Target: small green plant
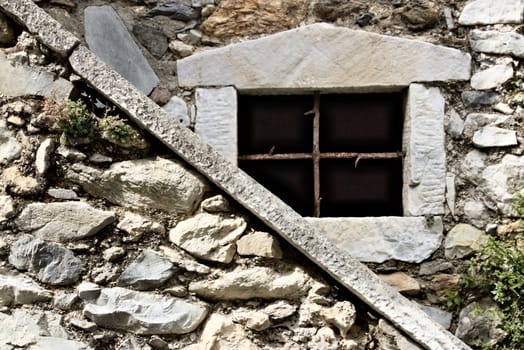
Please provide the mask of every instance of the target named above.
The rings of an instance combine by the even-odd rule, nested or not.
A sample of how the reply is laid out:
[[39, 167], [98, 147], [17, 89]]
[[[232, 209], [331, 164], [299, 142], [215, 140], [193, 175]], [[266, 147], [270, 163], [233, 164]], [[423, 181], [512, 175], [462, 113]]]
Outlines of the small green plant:
[[100, 128], [114, 141], [121, 143], [125, 143], [129, 141], [129, 140], [138, 136], [136, 131], [128, 124], [123, 120], [116, 116], [108, 116], [102, 120], [100, 124]]
[[[489, 295], [499, 306], [501, 310], [502, 327], [508, 334], [504, 345], [511, 349], [522, 349], [524, 342], [524, 249], [522, 233], [520, 231], [516, 236], [505, 240], [501, 240], [491, 236], [486, 245], [476, 253], [474, 257], [468, 261], [468, 269], [461, 282], [464, 291], [477, 295]], [[524, 201], [522, 195], [518, 194], [515, 198], [514, 208], [523, 220], [524, 214]]]
[[58, 126], [62, 129], [66, 136], [74, 138], [78, 138], [90, 136], [96, 128], [95, 118], [82, 101], [77, 101], [67, 100], [64, 105], [62, 112], [58, 115], [57, 122]]
[[445, 297], [445, 305], [446, 309], [450, 310], [454, 310], [461, 306], [463, 302], [463, 300], [462, 296], [460, 292], [455, 290], [446, 290], [444, 295]]

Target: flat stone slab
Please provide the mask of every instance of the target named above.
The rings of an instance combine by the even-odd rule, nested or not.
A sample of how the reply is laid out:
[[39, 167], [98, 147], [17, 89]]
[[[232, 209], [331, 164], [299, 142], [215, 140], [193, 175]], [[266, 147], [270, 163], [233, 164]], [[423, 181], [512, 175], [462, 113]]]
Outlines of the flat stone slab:
[[142, 292], [136, 292], [125, 288], [116, 287], [102, 289], [99, 296], [96, 300], [88, 300], [83, 311], [84, 315], [100, 326], [112, 329], [119, 329], [143, 335], [154, 334], [182, 334], [191, 332], [198, 327], [207, 315], [207, 309], [201, 305], [193, 304], [178, 299]]
[[476, 73], [472, 76], [471, 81], [471, 87], [478, 90], [485, 90], [494, 88], [505, 82], [512, 77], [514, 72], [512, 67], [510, 65], [500, 64], [502, 65], [497, 65]]
[[296, 89], [300, 90], [329, 89], [376, 89], [408, 86], [411, 82], [421, 82], [469, 79], [471, 55], [458, 50], [414, 40], [403, 39], [343, 28], [323, 23], [305, 26], [265, 37], [196, 54], [178, 61], [178, 77], [180, 86], [233, 86], [239, 90], [257, 90]]
[[[3, 79], [0, 79], [0, 93], [8, 97], [15, 97], [29, 95], [45, 96], [50, 96], [52, 92], [57, 100], [65, 100], [70, 94], [73, 87], [72, 83], [67, 80], [58, 77], [51, 73], [37, 70], [28, 66], [18, 65], [12, 65], [3, 54], [0, 54], [0, 75]], [[26, 84], [29, 80], [32, 84]]]
[[307, 218], [308, 222], [314, 226], [318, 231], [352, 256], [364, 262], [381, 263], [390, 259], [414, 263], [419, 263], [428, 258], [440, 247], [443, 236], [443, 226], [440, 217], [436, 217], [429, 221], [422, 217], [369, 217], [367, 218]]
[[90, 50], [98, 56], [145, 94], [148, 95], [159, 82], [159, 79], [134, 41], [117, 12], [110, 6], [91, 6], [86, 8], [84, 14], [85, 38]]
[[518, 144], [515, 130], [510, 130], [497, 127], [493, 126], [486, 126], [475, 132], [472, 139], [474, 146], [479, 148], [500, 147], [505, 147], [514, 146]]
[[[37, 36], [40, 42], [41, 42], [50, 49], [63, 57], [67, 57], [72, 50], [80, 43], [79, 39], [68, 31], [64, 30], [61, 24], [51, 17], [42, 9], [36, 5], [33, 1], [27, 0], [0, 0], [0, 7], [12, 17], [19, 22], [23, 23], [27, 28], [29, 32]], [[19, 81], [26, 81], [22, 77]], [[4, 77], [1, 73], [0, 76]]]
[[445, 101], [438, 88], [428, 88], [419, 84], [412, 84], [409, 89], [403, 140], [403, 149], [405, 153], [403, 172], [403, 207], [405, 216], [440, 215], [444, 213], [446, 153], [445, 146], [444, 113]]
[[384, 316], [426, 348], [434, 350], [469, 349], [464, 343], [442, 328], [408, 300], [395, 291], [362, 264], [323, 236], [287, 205], [203, 142], [194, 133], [172, 121], [171, 117], [152, 101], [141, 93], [84, 47], [80, 46], [72, 55], [69, 60], [74, 71], [83, 78], [100, 93], [118, 106], [133, 120], [152, 134], [199, 171], [302, 253], [372, 308]]
[[470, 0], [464, 7], [458, 20], [461, 25], [482, 25], [504, 23], [522, 23], [524, 12], [524, 2], [521, 0]]
[[22, 274], [18, 274], [10, 273], [4, 270], [0, 270], [0, 306], [7, 306], [23, 304], [31, 304], [36, 302], [47, 301], [51, 299], [52, 294], [39, 286], [39, 285], [30, 278]]
[[471, 48], [475, 51], [479, 52], [499, 54], [505, 54], [512, 55], [519, 58], [524, 58], [524, 36], [515, 32], [501, 32], [493, 30], [481, 30], [475, 29], [470, 32], [470, 37], [469, 39]]
[[32, 203], [25, 207], [22, 212], [15, 221], [16, 225], [20, 230], [34, 235], [39, 238], [59, 242], [63, 242], [81, 239], [95, 235], [97, 233], [105, 227], [115, 221], [115, 213], [97, 209], [86, 203], [80, 202], [57, 202], [53, 203]]

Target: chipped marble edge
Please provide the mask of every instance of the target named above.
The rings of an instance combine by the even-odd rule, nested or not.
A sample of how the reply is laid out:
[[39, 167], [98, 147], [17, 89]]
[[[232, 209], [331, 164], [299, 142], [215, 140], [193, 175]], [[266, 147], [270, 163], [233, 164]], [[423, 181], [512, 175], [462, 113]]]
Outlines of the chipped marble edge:
[[74, 49], [81, 41], [71, 33], [63, 29], [62, 25], [32, 1], [28, 0], [0, 0], [0, 6], [6, 14], [19, 23], [24, 25], [28, 31], [37, 36], [42, 43], [50, 49], [64, 58], [67, 58]]
[[[60, 54], [66, 55], [73, 50], [69, 58], [72, 69], [107, 98], [120, 107], [132, 119], [171, 149], [264, 222], [321, 268], [333, 277], [372, 308], [409, 335], [422, 346], [430, 350], [470, 349], [469, 347], [430, 318], [413, 303], [401, 295], [380, 279], [364, 265], [337, 247], [317, 232], [300, 216], [283, 202], [203, 142], [193, 133], [172, 120], [164, 111], [98, 58], [84, 46], [77, 46], [80, 41], [70, 33], [62, 29], [61, 25], [48, 15], [30, 0], [19, 0], [15, 3], [10, 0], [0, 0], [0, 8], [14, 16], [44, 43]], [[35, 14], [28, 13], [30, 8]]]

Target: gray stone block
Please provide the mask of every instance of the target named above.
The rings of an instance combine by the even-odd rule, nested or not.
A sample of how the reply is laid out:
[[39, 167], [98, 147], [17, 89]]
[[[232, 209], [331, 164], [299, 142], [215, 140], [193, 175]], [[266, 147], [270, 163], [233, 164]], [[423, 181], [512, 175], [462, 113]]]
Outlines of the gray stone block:
[[296, 89], [300, 90], [325, 89], [346, 89], [373, 90], [406, 86], [414, 82], [421, 82], [469, 79], [471, 55], [458, 50], [414, 40], [403, 39], [343, 28], [323, 23], [319, 23], [283, 32], [262, 38], [196, 54], [178, 61], [178, 77], [180, 86], [233, 86], [239, 90]]
[[232, 163], [236, 165], [238, 152], [237, 145], [237, 95], [235, 89], [231, 87], [223, 87], [225, 88], [212, 89], [202, 88], [196, 89], [196, 116], [195, 131], [201, 138], [206, 143], [210, 145]]
[[403, 148], [405, 153], [403, 183], [403, 207], [405, 216], [434, 215], [444, 214], [446, 156], [445, 149], [444, 115], [445, 102], [438, 88], [427, 88], [419, 84], [412, 84], [409, 89], [403, 139]]
[[85, 9], [84, 15], [85, 37], [87, 43], [92, 52], [93, 52], [146, 95], [148, 95], [159, 82], [158, 78], [129, 33], [122, 20], [116, 12], [111, 6], [92, 6]]

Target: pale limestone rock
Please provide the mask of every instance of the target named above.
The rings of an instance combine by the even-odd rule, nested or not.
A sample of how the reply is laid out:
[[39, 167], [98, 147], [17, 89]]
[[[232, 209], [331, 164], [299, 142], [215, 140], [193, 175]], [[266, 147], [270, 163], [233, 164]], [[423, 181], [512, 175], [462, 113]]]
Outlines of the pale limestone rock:
[[54, 293], [53, 302], [52, 301], [53, 306], [61, 310], [66, 311], [71, 311], [74, 305], [79, 299], [77, 295], [73, 293], [69, 293], [61, 291], [58, 291]]
[[191, 218], [178, 223], [169, 233], [169, 237], [170, 241], [191, 254], [201, 259], [226, 263], [230, 263], [236, 251], [236, 247], [235, 243], [245, 230], [247, 225], [245, 221], [242, 217], [216, 215], [207, 213], [200, 213]]
[[488, 348], [492, 347], [507, 335], [501, 328], [502, 320], [500, 317], [500, 308], [491, 300], [486, 298], [477, 302], [473, 302], [461, 310], [458, 319], [459, 320], [455, 335], [470, 345], [480, 347]]
[[402, 261], [419, 263], [430, 257], [433, 252], [439, 248], [443, 237], [443, 230], [442, 221], [439, 217], [435, 217], [429, 222], [423, 217], [376, 217], [374, 218], [307, 218], [308, 222], [314, 226], [319, 232], [331, 240], [339, 247], [361, 261], [381, 263], [387, 260], [393, 259]]
[[114, 222], [115, 218], [114, 212], [105, 211], [97, 209], [86, 203], [74, 201], [73, 202], [32, 203], [25, 207], [21, 214], [16, 218], [15, 222], [18, 228], [24, 232], [31, 233], [37, 237], [43, 239], [58, 242], [63, 242], [82, 239], [96, 234], [105, 227]]
[[471, 47], [474, 51], [487, 53], [502, 54], [508, 54], [520, 58], [524, 58], [524, 36], [515, 32], [502, 32], [491, 30], [482, 31], [484, 30], [473, 29], [470, 33], [470, 37], [469, 39]]
[[57, 244], [47, 242], [28, 234], [23, 234], [11, 247], [11, 252], [8, 259], [10, 264], [19, 270], [28, 271], [36, 274], [36, 278], [41, 282], [52, 285], [70, 285], [78, 281], [84, 268], [84, 263], [69, 250]]
[[500, 147], [505, 147], [514, 146], [518, 144], [516, 133], [515, 131], [496, 127], [492, 126], [486, 126], [475, 132], [472, 139], [474, 146], [479, 148]]
[[456, 194], [455, 181], [456, 177], [455, 174], [449, 173], [446, 177], [446, 202], [450, 211], [450, 212], [454, 217], [455, 215], [455, 208]]
[[36, 153], [35, 164], [36, 171], [40, 175], [44, 175], [49, 167], [49, 159], [50, 155], [54, 148], [55, 144], [53, 139], [47, 137], [40, 145]]
[[524, 188], [524, 157], [506, 154], [499, 163], [488, 166], [479, 173], [481, 181], [481, 185], [480, 190], [485, 194], [487, 198], [496, 203], [497, 208], [505, 215], [516, 216], [513, 206], [514, 196], [516, 192]]
[[297, 311], [297, 306], [288, 302], [288, 301], [281, 300], [267, 305], [262, 311], [270, 317], [270, 319], [277, 322], [282, 320], [293, 315]]
[[117, 282], [118, 286], [128, 286], [137, 290], [149, 290], [160, 286], [170, 279], [174, 274], [173, 264], [168, 259], [163, 257], [154, 251], [146, 249], [122, 272]]
[[449, 231], [446, 237], [444, 245], [446, 258], [451, 259], [458, 259], [466, 257], [472, 254], [486, 244], [488, 240], [488, 236], [483, 232], [468, 224], [458, 224]]
[[498, 103], [492, 107], [494, 110], [504, 114], [513, 114], [514, 110], [513, 108], [506, 104], [501, 102]]
[[451, 137], [456, 138], [460, 138], [464, 129], [464, 122], [460, 116], [454, 109], [450, 109], [448, 116], [447, 114], [446, 131]]
[[481, 229], [485, 226], [489, 217], [485, 206], [482, 202], [476, 201], [467, 201], [464, 205], [464, 214], [465, 216], [471, 224]]
[[23, 148], [21, 143], [17, 141], [14, 132], [8, 129], [6, 122], [4, 120], [0, 120], [0, 164], [5, 164], [10, 162], [15, 159], [19, 158], [21, 154]]
[[162, 107], [166, 112], [170, 116], [183, 126], [188, 127], [191, 125], [191, 119], [189, 115], [188, 107], [185, 101], [181, 98], [177, 96], [172, 96], [166, 105]]
[[256, 231], [245, 235], [237, 241], [237, 252], [239, 255], [243, 255], [247, 256], [251, 255], [278, 259], [282, 258], [282, 252], [278, 240], [273, 236], [268, 233]]
[[404, 159], [403, 174], [403, 207], [405, 216], [440, 215], [444, 213], [445, 188], [445, 167], [446, 161], [444, 123], [444, 109], [445, 101], [438, 88], [428, 88], [419, 84], [412, 84], [409, 89], [403, 143], [403, 149], [406, 154]]
[[[50, 97], [53, 95], [57, 100], [62, 101], [68, 98], [73, 88], [72, 83], [67, 80], [58, 77], [48, 72], [40, 71], [28, 66], [22, 65], [12, 65], [2, 53], [0, 53], [0, 74], [3, 78], [0, 81], [0, 92], [5, 96], [10, 97], [14, 97], [30, 95], [35, 95], [45, 97]], [[31, 84], [26, 84], [27, 81], [31, 81]]]
[[79, 297], [85, 301], [96, 299], [99, 297], [101, 291], [101, 287], [94, 283], [83, 281], [77, 287], [77, 293]]
[[427, 314], [433, 319], [446, 329], [449, 329], [451, 325], [453, 315], [449, 312], [440, 309], [440, 308], [418, 304], [417, 305], [418, 307]]
[[308, 349], [314, 349], [335, 350], [339, 350], [338, 343], [334, 331], [329, 327], [325, 326], [318, 329], [316, 333], [307, 344]]
[[0, 195], [0, 223], [4, 222], [10, 218], [15, 214], [13, 198], [11, 196], [7, 195]]
[[156, 233], [161, 235], [165, 234], [165, 227], [160, 223], [156, 222], [151, 219], [135, 213], [129, 212], [124, 212], [122, 219], [118, 222], [117, 228], [123, 231], [129, 235], [123, 239], [135, 242], [139, 240], [146, 233]]
[[226, 316], [216, 314], [212, 314], [207, 320], [199, 340], [198, 343], [186, 347], [185, 350], [220, 349], [227, 350], [225, 349], [259, 350], [259, 347], [257, 346], [247, 338], [247, 335], [242, 326], [233, 323], [231, 319]]
[[126, 254], [126, 250], [124, 248], [120, 247], [112, 247], [105, 249], [102, 253], [102, 255], [103, 259], [110, 262], [118, 260]]
[[337, 302], [330, 308], [325, 308], [321, 309], [320, 314], [321, 318], [327, 323], [336, 327], [339, 331], [342, 337], [345, 337], [347, 333], [351, 328], [355, 322], [356, 318], [356, 310], [353, 304], [347, 301], [343, 301]]
[[90, 50], [94, 53], [133, 84], [147, 96], [159, 82], [159, 79], [138, 47], [131, 36], [122, 20], [116, 11], [110, 6], [90, 6], [85, 9], [84, 14], [85, 38]]
[[352, 88], [361, 90], [382, 87], [407, 86], [413, 82], [457, 80], [470, 79], [470, 56], [460, 51], [419, 41], [404, 39], [344, 28], [324, 23], [317, 23], [262, 38], [196, 54], [178, 61], [177, 67], [180, 86], [233, 86], [239, 90], [294, 89]]
[[461, 165], [462, 177], [468, 180], [477, 185], [482, 181], [481, 178], [482, 173], [486, 166], [485, 159], [486, 161], [486, 155], [478, 150], [471, 150], [466, 156], [463, 161]]
[[480, 113], [472, 113], [467, 115], [464, 125], [464, 134], [468, 137], [472, 137], [476, 131], [485, 126], [501, 126], [509, 124], [513, 124], [514, 120], [512, 116], [496, 114]]
[[143, 292], [136, 292], [125, 288], [115, 287], [102, 289], [97, 299], [88, 301], [83, 310], [84, 315], [99, 326], [114, 329], [118, 329], [142, 335], [159, 334], [184, 334], [195, 330], [205, 318], [207, 314], [206, 308], [200, 305], [186, 302], [181, 300]]
[[174, 53], [181, 57], [181, 58], [189, 56], [193, 53], [195, 49], [194, 46], [185, 43], [179, 40], [174, 40], [169, 43], [169, 49]]
[[403, 272], [397, 272], [389, 274], [380, 274], [379, 277], [399, 292], [408, 295], [417, 295], [421, 289], [420, 285], [417, 280]]
[[167, 257], [171, 262], [180, 267], [190, 272], [195, 272], [203, 274], [211, 273], [211, 269], [205, 265], [198, 263], [193, 257], [182, 250], [176, 247], [171, 248], [164, 246], [160, 246], [159, 248], [163, 255]]
[[459, 22], [462, 25], [482, 25], [504, 23], [523, 23], [524, 3], [520, 0], [470, 0], [464, 7], [460, 15]]
[[275, 299], [284, 298], [289, 299], [298, 298], [306, 294], [309, 287], [309, 278], [300, 268], [289, 268], [284, 271], [277, 271], [268, 267], [257, 266], [249, 268], [237, 268], [231, 271], [225, 273], [216, 279], [211, 281], [198, 281], [189, 283], [189, 291], [197, 294], [198, 296], [215, 300], [246, 300], [255, 298], [270, 299]]
[[240, 309], [234, 312], [232, 317], [234, 322], [244, 324], [246, 327], [255, 331], [262, 331], [270, 327], [271, 323], [269, 315], [261, 311], [251, 311], [243, 309]]
[[212, 197], [204, 199], [201, 204], [201, 209], [205, 211], [210, 213], [227, 212], [231, 209], [227, 200], [224, 196], [220, 195], [217, 195]]
[[201, 26], [202, 30], [207, 34], [222, 38], [237, 37], [252, 35], [273, 33], [296, 27], [304, 17], [307, 11], [307, 6], [305, 0], [283, 0], [275, 2], [271, 1], [262, 3], [257, 0], [245, 0], [240, 2], [233, 0], [221, 0], [213, 14], [204, 21]]
[[52, 197], [57, 199], [66, 200], [79, 200], [79, 198], [75, 191], [69, 189], [57, 188], [50, 188], [47, 190], [47, 194]]
[[225, 87], [216, 89], [202, 88], [197, 88], [195, 94], [196, 115], [195, 128], [195, 133], [200, 136], [203, 141], [214, 148], [228, 159], [231, 163], [236, 164], [238, 152], [237, 145], [237, 95], [236, 90], [232, 87]]
[[23, 304], [31, 304], [37, 302], [47, 301], [51, 299], [52, 293], [42, 288], [31, 279], [23, 275], [19, 274], [10, 273], [4, 270], [0, 270], [0, 306], [9, 306]]
[[1, 178], [3, 185], [4, 185], [10, 188], [10, 192], [16, 194], [24, 196], [34, 194], [41, 190], [41, 185], [35, 178], [27, 176], [22, 175], [18, 168], [15, 165], [6, 169], [2, 173]]
[[199, 204], [204, 193], [207, 189], [207, 185], [203, 178], [174, 161], [160, 158], [154, 159], [143, 159], [119, 162], [112, 164], [110, 168], [104, 171], [80, 164], [75, 164], [66, 172], [66, 178], [82, 186], [84, 190], [94, 196], [102, 197], [113, 203], [130, 208], [158, 209], [185, 214], [193, 212]]
[[471, 87], [478, 90], [486, 90], [490, 89], [495, 88], [502, 84], [512, 77], [514, 72], [511, 65], [496, 65], [482, 71], [478, 72], [472, 76], [471, 81]]

